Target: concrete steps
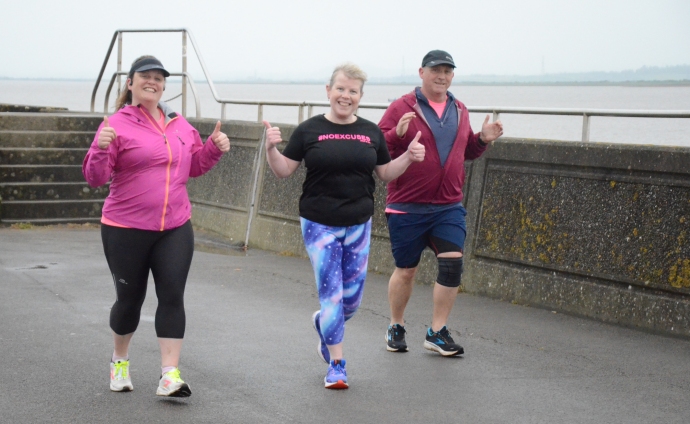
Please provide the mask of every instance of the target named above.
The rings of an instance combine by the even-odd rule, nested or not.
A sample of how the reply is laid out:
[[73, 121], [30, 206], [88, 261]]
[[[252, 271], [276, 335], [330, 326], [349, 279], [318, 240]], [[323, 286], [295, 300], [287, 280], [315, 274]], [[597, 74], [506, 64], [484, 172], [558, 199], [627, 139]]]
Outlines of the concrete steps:
[[6, 148], [0, 147], [0, 165], [12, 165], [16, 164], [31, 165], [81, 165], [81, 164], [89, 148], [71, 148], [49, 147], [18, 147]]
[[0, 133], [0, 146], [4, 148], [18, 147], [21, 148], [31, 148], [40, 147], [49, 148], [53, 147], [70, 148], [88, 148], [93, 140], [94, 135], [94, 131], [71, 131], [67, 132], [59, 131], [13, 130], [2, 130]]
[[4, 183], [0, 187], [0, 195], [4, 201], [33, 200], [61, 200], [65, 199], [86, 200], [102, 200], [108, 193], [108, 187], [104, 186], [93, 188], [80, 182], [10, 182]]
[[82, 174], [81, 164], [101, 120], [101, 116], [64, 113], [0, 113], [0, 221], [6, 224], [26, 222], [36, 224], [78, 223], [99, 222], [103, 203], [108, 194], [108, 185], [93, 189], [86, 183]]
[[85, 183], [80, 165], [0, 165], [0, 185], [9, 182], [80, 182]]

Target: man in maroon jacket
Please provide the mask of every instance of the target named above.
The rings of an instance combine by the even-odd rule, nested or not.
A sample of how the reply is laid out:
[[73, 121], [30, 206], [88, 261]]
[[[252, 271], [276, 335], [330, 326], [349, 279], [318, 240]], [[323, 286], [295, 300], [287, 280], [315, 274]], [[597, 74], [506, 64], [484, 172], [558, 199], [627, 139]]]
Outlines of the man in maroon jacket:
[[407, 352], [403, 314], [413, 289], [413, 280], [423, 251], [428, 245], [436, 254], [439, 270], [433, 293], [433, 321], [427, 331], [424, 347], [446, 356], [463, 355], [464, 349], [454, 341], [446, 325], [457, 295], [463, 269], [463, 250], [466, 233], [465, 210], [462, 204], [465, 175], [464, 161], [479, 158], [486, 149], [488, 144], [503, 134], [501, 121], [490, 123], [488, 114], [479, 133], [472, 133], [467, 108], [448, 91], [454, 74], [455, 63], [446, 51], [432, 50], [423, 59], [419, 74], [423, 84], [391, 104], [379, 123], [386, 139], [390, 154], [394, 158], [406, 152], [408, 146], [419, 131], [422, 135], [419, 141], [426, 147], [425, 161], [413, 163], [405, 173], [388, 184], [388, 191], [386, 213], [396, 268], [390, 279], [388, 293], [392, 318], [387, 333], [387, 351]]

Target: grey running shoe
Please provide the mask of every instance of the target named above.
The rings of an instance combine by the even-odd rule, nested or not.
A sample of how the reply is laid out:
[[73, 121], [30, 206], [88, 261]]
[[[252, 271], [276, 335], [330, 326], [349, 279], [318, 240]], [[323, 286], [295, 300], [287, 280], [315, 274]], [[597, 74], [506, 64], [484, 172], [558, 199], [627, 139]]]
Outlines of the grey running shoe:
[[177, 397], [187, 397], [191, 396], [191, 391], [189, 385], [182, 380], [180, 376], [180, 372], [178, 368], [176, 368], [162, 375], [156, 394], [160, 396]]
[[132, 391], [133, 387], [129, 372], [129, 361], [119, 361], [110, 363], [110, 387], [111, 391], [119, 392]]

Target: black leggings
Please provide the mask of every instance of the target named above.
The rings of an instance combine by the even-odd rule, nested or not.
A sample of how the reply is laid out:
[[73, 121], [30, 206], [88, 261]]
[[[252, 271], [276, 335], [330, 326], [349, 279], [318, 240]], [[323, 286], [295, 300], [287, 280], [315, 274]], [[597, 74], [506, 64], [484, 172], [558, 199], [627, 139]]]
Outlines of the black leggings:
[[174, 229], [160, 232], [100, 225], [105, 255], [113, 278], [116, 292], [116, 300], [110, 312], [110, 327], [117, 335], [125, 335], [136, 331], [140, 318], [141, 310], [146, 294], [149, 270], [153, 276], [158, 303], [155, 318], [155, 328], [158, 338], [168, 338], [183, 339], [186, 322], [184, 307], [184, 291], [194, 249], [194, 236], [191, 222], [187, 221], [184, 225]]

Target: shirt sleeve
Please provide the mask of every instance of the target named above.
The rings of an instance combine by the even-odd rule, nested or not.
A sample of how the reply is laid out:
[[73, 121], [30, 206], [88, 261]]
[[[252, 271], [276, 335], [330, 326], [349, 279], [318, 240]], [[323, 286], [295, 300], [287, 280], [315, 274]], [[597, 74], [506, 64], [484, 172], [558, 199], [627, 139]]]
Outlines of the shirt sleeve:
[[377, 155], [377, 160], [376, 165], [383, 165], [388, 163], [391, 161], [391, 157], [389, 153], [386, 141], [383, 132], [378, 128]]
[[292, 134], [289, 140], [287, 145], [282, 152], [283, 155], [289, 159], [300, 162], [304, 159], [305, 152], [304, 149], [304, 139], [302, 126], [300, 124], [295, 130]]

